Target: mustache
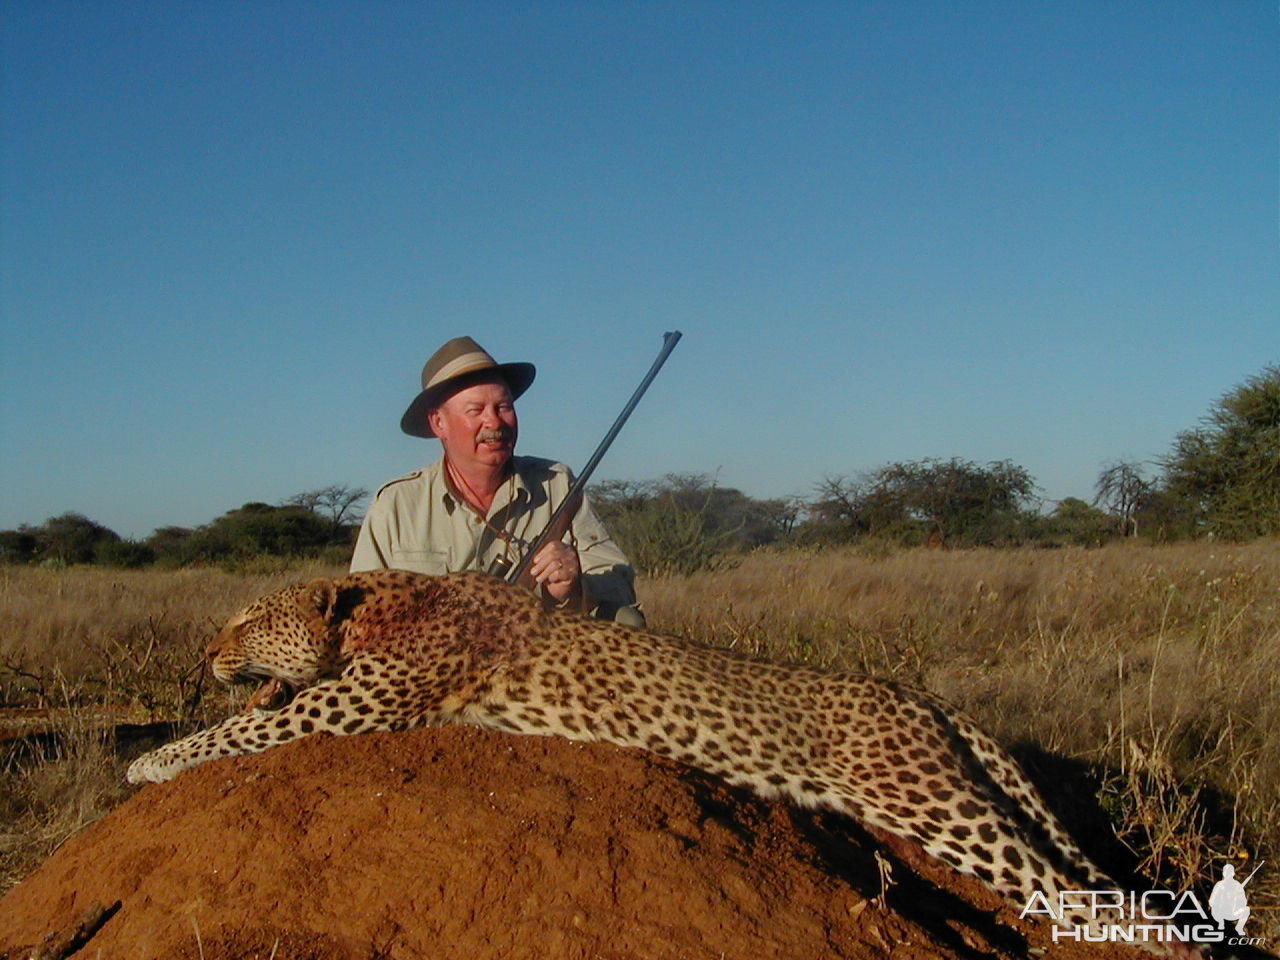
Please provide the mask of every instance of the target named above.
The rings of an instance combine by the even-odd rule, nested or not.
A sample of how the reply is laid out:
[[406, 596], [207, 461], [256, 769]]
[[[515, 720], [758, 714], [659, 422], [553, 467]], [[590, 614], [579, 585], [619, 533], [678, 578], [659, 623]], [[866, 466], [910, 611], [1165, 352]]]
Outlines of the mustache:
[[481, 443], [490, 442], [511, 442], [512, 431], [505, 429], [499, 429], [497, 430], [482, 430], [476, 436], [476, 441]]

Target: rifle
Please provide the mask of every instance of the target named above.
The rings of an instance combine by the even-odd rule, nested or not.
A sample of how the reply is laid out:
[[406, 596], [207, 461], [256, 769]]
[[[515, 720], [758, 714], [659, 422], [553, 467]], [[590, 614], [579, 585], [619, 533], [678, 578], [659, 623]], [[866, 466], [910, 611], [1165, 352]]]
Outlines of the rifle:
[[505, 577], [508, 583], [528, 582], [528, 571], [536, 555], [546, 543], [562, 539], [567, 532], [582, 502], [584, 489], [589, 479], [655, 377], [682, 336], [680, 331], [664, 333], [663, 345], [655, 361], [610, 429], [576, 479], [565, 498], [553, 513], [545, 529], [531, 544], [521, 560]]

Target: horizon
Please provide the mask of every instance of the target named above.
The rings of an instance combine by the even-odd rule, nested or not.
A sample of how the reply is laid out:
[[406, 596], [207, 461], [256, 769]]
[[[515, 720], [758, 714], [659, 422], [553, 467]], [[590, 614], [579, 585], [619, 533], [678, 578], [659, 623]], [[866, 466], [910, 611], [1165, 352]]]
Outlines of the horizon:
[[[757, 497], [750, 491], [719, 483], [715, 474], [695, 471], [683, 471], [656, 477], [607, 477], [589, 482], [586, 488], [589, 497], [596, 484], [614, 481], [663, 484], [669, 480], [689, 477], [707, 480], [709, 488], [736, 492], [755, 502], [796, 499], [800, 501], [801, 518], [823, 495], [819, 487], [822, 481], [832, 477], [817, 478], [807, 494], [790, 494], [779, 497]], [[329, 487], [342, 487], [351, 492], [361, 489], [355, 485], [339, 484], [322, 484], [304, 490], [300, 490], [274, 501], [251, 499], [226, 509], [204, 521], [189, 525], [162, 523], [144, 535], [120, 533], [106, 524], [98, 523], [125, 540], [144, 542], [163, 531], [181, 529], [193, 531], [210, 525], [221, 518], [251, 506], [265, 506], [273, 508], [304, 507], [288, 502], [294, 498]], [[1078, 496], [1071, 494], [1055, 499], [1033, 493], [1026, 510], [1034, 515], [1047, 516], [1062, 503], [1075, 500], [1100, 509], [1095, 496]], [[32, 529], [67, 515], [82, 516], [91, 521], [99, 522], [97, 518], [73, 508], [37, 521], [30, 521], [4, 528], [0, 531]], [[354, 505], [357, 509], [352, 519], [343, 524], [344, 528], [358, 528], [378, 490], [364, 488], [366, 493]], [[864, 472], [841, 476], [857, 485]], [[923, 458], [922, 462], [961, 460], [965, 458]], [[865, 473], [874, 473], [895, 463], [872, 466]], [[990, 461], [976, 466], [988, 467], [1004, 461]], [[1147, 474], [1147, 480], [1159, 481], [1160, 476]], [[1036, 492], [1043, 489], [1033, 476]]]

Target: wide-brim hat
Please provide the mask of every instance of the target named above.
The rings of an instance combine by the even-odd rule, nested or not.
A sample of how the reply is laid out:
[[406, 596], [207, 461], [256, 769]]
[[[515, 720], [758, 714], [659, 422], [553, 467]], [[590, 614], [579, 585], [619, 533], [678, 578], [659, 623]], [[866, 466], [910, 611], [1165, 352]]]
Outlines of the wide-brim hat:
[[435, 436], [428, 421], [427, 412], [442, 403], [451, 393], [468, 385], [496, 375], [507, 382], [513, 399], [524, 393], [532, 383], [537, 370], [531, 363], [512, 363], [500, 364], [470, 337], [458, 337], [447, 342], [430, 357], [423, 368], [421, 380], [422, 390], [412, 402], [402, 417], [401, 428], [406, 434], [429, 439]]

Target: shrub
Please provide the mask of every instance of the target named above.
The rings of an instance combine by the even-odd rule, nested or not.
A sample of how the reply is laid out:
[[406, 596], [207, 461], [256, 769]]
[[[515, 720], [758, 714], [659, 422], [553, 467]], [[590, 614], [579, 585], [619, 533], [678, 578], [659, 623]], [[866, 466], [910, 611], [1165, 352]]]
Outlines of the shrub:
[[120, 540], [105, 543], [98, 549], [96, 557], [97, 562], [109, 566], [132, 569], [150, 565], [156, 561], [156, 552], [146, 544], [132, 540]]

